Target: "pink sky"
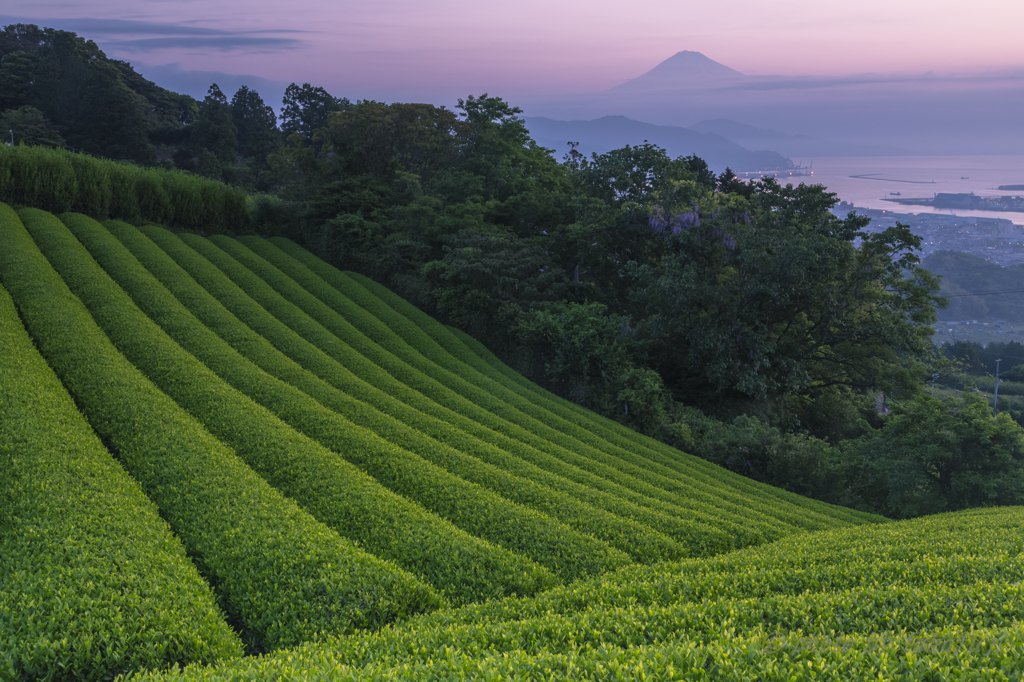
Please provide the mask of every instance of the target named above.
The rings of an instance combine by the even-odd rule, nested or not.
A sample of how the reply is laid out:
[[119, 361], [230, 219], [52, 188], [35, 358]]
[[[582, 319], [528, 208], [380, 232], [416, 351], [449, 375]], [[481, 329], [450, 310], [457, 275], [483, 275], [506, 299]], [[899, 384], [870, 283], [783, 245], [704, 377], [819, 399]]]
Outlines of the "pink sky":
[[278, 81], [311, 81], [341, 95], [387, 92], [489, 92], [513, 98], [600, 91], [636, 76], [680, 50], [694, 50], [749, 75], [840, 75], [864, 73], [905, 74], [1024, 70], [1024, 2], [1016, 0], [872, 0], [730, 0], [726, 2], [655, 0], [635, 2], [536, 0], [503, 3], [466, 0], [377, 0], [360, 2], [320, 0], [164, 0], [152, 1], [102, 0], [51, 2], [7, 0], [0, 12], [0, 23], [18, 20], [72, 30], [97, 41], [109, 55], [141, 65], [179, 64], [181, 69], [247, 74]]

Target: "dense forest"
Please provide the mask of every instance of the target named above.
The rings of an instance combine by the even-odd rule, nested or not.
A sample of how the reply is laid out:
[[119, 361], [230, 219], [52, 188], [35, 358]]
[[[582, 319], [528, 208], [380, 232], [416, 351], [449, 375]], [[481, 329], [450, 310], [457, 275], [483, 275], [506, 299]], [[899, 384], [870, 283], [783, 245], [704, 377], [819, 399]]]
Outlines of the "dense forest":
[[[926, 268], [942, 277], [942, 293], [950, 298], [948, 308], [939, 312], [939, 318], [943, 320], [990, 320], [995, 319], [1016, 322], [1024, 322], [1024, 298], [1020, 294], [1024, 288], [1024, 264], [1002, 267], [973, 254], [942, 250], [929, 255], [922, 263]], [[1006, 292], [1005, 294], [976, 296], [964, 295], [976, 292]]]
[[[1019, 502], [1024, 494], [1024, 434], [1008, 413], [992, 417], [990, 403], [977, 392], [929, 396], [929, 376], [962, 377], [975, 370], [966, 352], [933, 347], [931, 325], [947, 301], [939, 295], [941, 281], [918, 261], [919, 239], [903, 226], [869, 234], [865, 217], [831, 215], [837, 197], [818, 186], [741, 183], [729, 169], [716, 174], [697, 156], [671, 158], [654, 144], [631, 146], [586, 158], [571, 145], [563, 158], [533, 142], [517, 107], [495, 96], [469, 96], [452, 109], [425, 104], [350, 101], [311, 84], [289, 85], [278, 114], [254, 90], [243, 87], [230, 98], [214, 84], [202, 102], [161, 88], [75, 34], [16, 24], [0, 33], [0, 124], [17, 145], [62, 147], [112, 159], [181, 171], [238, 186], [250, 193], [249, 231], [292, 239], [333, 265], [371, 277], [444, 322], [467, 332], [524, 375], [560, 396], [744, 475], [817, 498], [899, 517], [972, 506]], [[957, 253], [932, 270], [954, 268]]]

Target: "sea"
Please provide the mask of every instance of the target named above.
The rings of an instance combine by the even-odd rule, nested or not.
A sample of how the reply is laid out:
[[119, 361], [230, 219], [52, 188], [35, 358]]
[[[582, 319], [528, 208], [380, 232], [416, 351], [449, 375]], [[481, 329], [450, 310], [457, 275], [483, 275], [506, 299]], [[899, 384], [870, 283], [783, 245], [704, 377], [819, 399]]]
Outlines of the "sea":
[[[898, 192], [900, 198], [931, 198], [937, 193], [973, 193], [980, 196], [1024, 196], [1024, 191], [1001, 191], [995, 188], [1001, 185], [1024, 185], [1024, 155], [980, 155], [976, 156], [896, 156], [874, 157], [825, 157], [797, 161], [804, 169], [792, 172], [779, 172], [775, 177], [784, 184], [818, 184], [837, 194], [839, 199], [859, 207], [887, 210], [905, 214], [938, 213], [949, 215], [1004, 218], [1024, 227], [1024, 212], [953, 210], [914, 205], [901, 205], [886, 200]], [[753, 177], [758, 174], [739, 173], [740, 179]]]

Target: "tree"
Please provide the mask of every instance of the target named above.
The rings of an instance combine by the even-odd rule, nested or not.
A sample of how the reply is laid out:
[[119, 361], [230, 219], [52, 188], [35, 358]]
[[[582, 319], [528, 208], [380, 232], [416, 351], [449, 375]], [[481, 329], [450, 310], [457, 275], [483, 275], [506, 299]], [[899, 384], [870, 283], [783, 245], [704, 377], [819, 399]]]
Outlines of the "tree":
[[322, 88], [305, 82], [301, 87], [292, 82], [285, 91], [281, 113], [281, 129], [288, 134], [300, 134], [307, 146], [314, 144], [314, 132], [326, 126], [330, 115], [348, 108], [351, 104], [347, 98], [335, 98]]
[[211, 84], [207, 95], [199, 105], [199, 111], [190, 136], [190, 145], [195, 156], [199, 158], [204, 150], [210, 151], [222, 165], [234, 165], [237, 154], [237, 134], [230, 106], [225, 95], [216, 84]]
[[28, 104], [36, 65], [35, 59], [24, 51], [18, 50], [0, 56], [0, 110], [20, 107]]
[[942, 399], [923, 396], [895, 405], [881, 429], [873, 435], [848, 444], [845, 449], [859, 470], [854, 483], [856, 491], [888, 515], [900, 517], [986, 506], [1021, 504], [1024, 500], [1024, 430], [1005, 413], [994, 416], [987, 399], [976, 393], [965, 393], [959, 397]]
[[264, 167], [268, 156], [278, 144], [277, 118], [272, 108], [265, 104], [258, 92], [243, 85], [233, 96], [230, 107], [232, 118], [236, 131], [237, 151], [241, 156], [253, 159], [258, 167]]
[[49, 120], [35, 107], [26, 105], [21, 107], [3, 112], [0, 116], [0, 134], [8, 143], [13, 136], [14, 144], [64, 146], [64, 140]]
[[869, 219], [852, 215], [842, 220], [828, 213], [836, 198], [818, 186], [783, 187], [771, 179], [760, 182], [750, 200], [734, 194], [706, 196], [690, 206], [651, 212], [652, 235], [665, 243], [666, 254], [657, 264], [632, 264], [628, 269], [636, 283], [635, 297], [645, 308], [643, 331], [672, 351], [662, 354], [666, 361], [685, 363], [685, 371], [675, 389], [678, 394], [700, 381], [713, 391], [746, 395], [758, 400], [790, 394], [806, 395], [841, 385], [860, 390], [918, 390], [922, 359], [928, 355], [936, 305], [941, 305], [936, 278], [916, 264], [920, 240], [901, 224], [879, 233], [862, 232]]

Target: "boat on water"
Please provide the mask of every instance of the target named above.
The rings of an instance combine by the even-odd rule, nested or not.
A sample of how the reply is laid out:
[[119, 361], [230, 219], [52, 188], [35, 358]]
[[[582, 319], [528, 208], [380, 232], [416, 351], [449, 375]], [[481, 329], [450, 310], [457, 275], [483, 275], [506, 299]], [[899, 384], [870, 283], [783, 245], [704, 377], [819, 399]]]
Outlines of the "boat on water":
[[963, 180], [970, 179], [969, 176], [961, 176], [961, 178], [959, 179]]
[[901, 196], [901, 192], [889, 192], [890, 196]]

